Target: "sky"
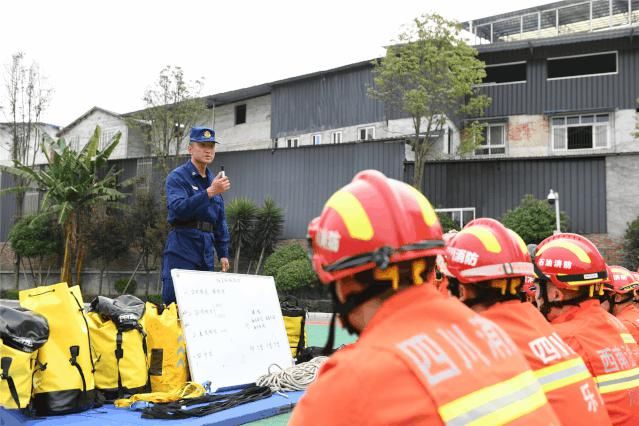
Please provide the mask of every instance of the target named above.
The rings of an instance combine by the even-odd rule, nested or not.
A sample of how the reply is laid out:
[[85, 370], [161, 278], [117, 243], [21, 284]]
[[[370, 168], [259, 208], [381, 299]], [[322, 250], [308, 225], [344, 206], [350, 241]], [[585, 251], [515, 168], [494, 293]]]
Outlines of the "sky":
[[[384, 47], [396, 39], [403, 27], [420, 14], [434, 12], [461, 22], [548, 3], [536, 0], [472, 0], [419, 0], [324, 0], [320, 1], [288, 0], [201, 1], [197, 0], [111, 0], [106, 2], [59, 0], [22, 0], [3, 2], [1, 7], [0, 34], [0, 105], [6, 105], [6, 68], [15, 52], [24, 52], [27, 64], [36, 61], [45, 80], [44, 85], [54, 89], [50, 104], [43, 114], [41, 121], [62, 126], [68, 125], [95, 105], [120, 114], [144, 108], [143, 94], [152, 85], [165, 65], [181, 66], [187, 80], [204, 79], [203, 96], [242, 88], [367, 60], [384, 55]], [[8, 121], [1, 110], [0, 121]]]

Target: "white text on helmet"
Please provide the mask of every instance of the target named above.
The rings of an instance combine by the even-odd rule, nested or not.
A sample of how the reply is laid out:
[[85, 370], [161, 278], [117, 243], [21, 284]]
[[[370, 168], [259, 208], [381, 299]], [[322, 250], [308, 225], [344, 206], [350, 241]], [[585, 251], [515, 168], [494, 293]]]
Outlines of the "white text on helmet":
[[322, 229], [320, 229], [317, 234], [316, 239], [316, 243], [321, 247], [327, 250], [334, 252], [338, 252], [339, 248], [340, 240], [341, 236], [337, 231]]

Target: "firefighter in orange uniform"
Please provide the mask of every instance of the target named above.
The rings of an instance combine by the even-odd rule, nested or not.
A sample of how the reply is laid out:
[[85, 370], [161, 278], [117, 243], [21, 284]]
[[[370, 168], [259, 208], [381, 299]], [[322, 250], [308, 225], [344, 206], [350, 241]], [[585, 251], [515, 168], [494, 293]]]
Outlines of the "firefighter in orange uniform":
[[446, 245], [445, 266], [451, 275], [450, 280], [453, 288], [457, 285], [460, 300], [476, 312], [494, 322], [505, 330], [525, 356], [541, 385], [552, 407], [562, 423], [568, 425], [611, 425], [610, 420], [596, 385], [582, 358], [571, 349], [559, 336], [553, 327], [531, 303], [522, 301], [521, 287], [525, 281], [525, 277], [534, 275], [534, 271], [526, 245], [519, 235], [493, 219], [483, 218], [471, 221]]
[[540, 243], [535, 252], [534, 262], [537, 279], [538, 305], [541, 311], [554, 326], [558, 333], [569, 346], [583, 358], [597, 384], [613, 425], [639, 425], [639, 369], [637, 365], [637, 343], [620, 321], [601, 307], [598, 297], [604, 295], [604, 285], [608, 280], [605, 262], [598, 250], [587, 238], [575, 234], [565, 233], [551, 236]]
[[620, 266], [609, 266], [608, 273], [610, 282], [606, 284], [607, 296], [607, 300], [602, 302], [602, 306], [619, 319], [626, 327], [635, 340], [639, 342], [639, 309], [634, 303], [639, 285], [639, 281], [636, 276], [632, 272], [625, 268]]
[[297, 404], [289, 425], [346, 425], [363, 424], [458, 425], [474, 422], [483, 424], [554, 425], [559, 423], [536, 379], [522, 355], [503, 331], [492, 322], [476, 314], [455, 299], [444, 297], [433, 285], [435, 256], [443, 253], [442, 230], [435, 213], [427, 199], [410, 185], [385, 177], [381, 172], [370, 170], [357, 174], [352, 182], [333, 194], [326, 203], [320, 216], [309, 224], [309, 235], [313, 266], [323, 284], [330, 285], [336, 311], [347, 330], [359, 334], [358, 342], [336, 352], [322, 367], [316, 380]]

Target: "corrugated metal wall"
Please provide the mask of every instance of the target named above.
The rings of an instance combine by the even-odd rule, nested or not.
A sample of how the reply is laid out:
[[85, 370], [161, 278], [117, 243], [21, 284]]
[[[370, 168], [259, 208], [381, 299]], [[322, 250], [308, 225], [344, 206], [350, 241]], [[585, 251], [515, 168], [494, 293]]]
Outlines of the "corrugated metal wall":
[[[222, 164], [232, 183], [232, 188], [224, 197], [227, 203], [236, 197], [248, 197], [260, 205], [266, 196], [271, 196], [285, 212], [284, 239], [298, 239], [305, 238], [308, 222], [314, 217], [320, 214], [324, 203], [333, 192], [350, 181], [357, 172], [367, 169], [378, 169], [390, 177], [401, 180], [403, 176], [403, 163], [405, 152], [404, 143], [395, 141], [300, 147], [292, 149], [262, 150], [217, 153], [212, 169], [216, 173]], [[15, 214], [14, 203], [7, 201], [10, 196], [6, 195], [0, 198], [0, 241], [5, 241], [11, 226], [11, 217]], [[117, 160], [112, 163], [123, 169], [119, 178], [121, 182], [136, 175], [137, 160]], [[154, 167], [152, 185], [158, 190], [164, 183], [166, 175]], [[188, 156], [171, 160], [172, 166], [187, 161]], [[2, 176], [3, 187], [6, 188], [7, 176]], [[134, 188], [128, 188], [124, 192], [130, 192]]]
[[307, 80], [280, 85], [273, 87], [271, 101], [271, 137], [276, 138], [329, 129], [382, 121], [385, 117], [383, 104], [371, 98], [366, 90], [373, 85], [372, 65], [333, 74], [328, 74]]
[[[7, 241], [7, 237], [13, 224], [13, 220], [16, 213], [16, 201], [15, 194], [8, 193], [0, 196], [0, 241]], [[14, 187], [14, 180], [11, 174], [0, 172], [0, 188], [4, 189]]]
[[[481, 90], [492, 99], [492, 105], [486, 110], [486, 116], [492, 117], [525, 114], [538, 114], [599, 109], [634, 109], [639, 92], [639, 40], [628, 38], [570, 45], [547, 47], [538, 47], [531, 51], [525, 50], [481, 54], [480, 57], [488, 64], [527, 61], [527, 84], [509, 84], [485, 87]], [[595, 76], [546, 81], [546, 58], [618, 50], [618, 71], [616, 75]]]
[[[518, 206], [524, 195], [531, 194], [540, 199], [545, 199], [551, 188], [560, 194], [560, 208], [570, 216], [570, 228], [573, 233], [607, 233], [606, 213], [606, 174], [604, 157], [581, 158], [469, 161], [427, 163], [424, 175], [424, 192], [434, 206], [445, 208], [475, 207], [477, 217], [487, 217], [500, 218], [505, 212]], [[412, 178], [413, 165], [409, 164], [406, 168], [405, 180]]]

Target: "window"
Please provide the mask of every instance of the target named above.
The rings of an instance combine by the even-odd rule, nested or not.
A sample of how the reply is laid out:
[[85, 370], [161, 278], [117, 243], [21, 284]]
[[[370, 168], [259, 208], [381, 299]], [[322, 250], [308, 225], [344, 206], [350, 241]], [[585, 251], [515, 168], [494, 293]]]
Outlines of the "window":
[[489, 155], [504, 154], [506, 153], [505, 130], [505, 124], [487, 124], [483, 130], [483, 141], [476, 147], [475, 152], [476, 155]]
[[99, 150], [104, 150], [108, 145], [111, 140], [115, 135], [116, 131], [112, 129], [104, 129], [101, 134], [100, 145]]
[[375, 128], [371, 126], [371, 127], [358, 128], [358, 140], [373, 140], [375, 137]]
[[243, 124], [246, 123], [246, 104], [235, 105], [235, 125]]
[[334, 144], [343, 142], [342, 141], [342, 131], [334, 131], [336, 132], [332, 132], [332, 143]]
[[589, 115], [580, 115], [552, 118], [552, 147], [553, 151], [559, 151], [579, 149], [597, 149], [609, 147], [610, 124], [610, 119], [609, 114], [593, 114]]
[[288, 138], [287, 141], [287, 148], [299, 147], [298, 146], [299, 138]]
[[460, 230], [469, 222], [475, 219], [476, 213], [476, 207], [466, 207], [464, 208], [439, 208], [434, 210], [439, 214], [444, 214], [448, 216], [458, 225]]
[[499, 84], [503, 83], [526, 82], [527, 78], [526, 69], [526, 62], [519, 62], [515, 63], [501, 64], [491, 65], [487, 65], [485, 69], [487, 75], [482, 82], [484, 84]]
[[69, 138], [68, 142], [68, 146], [73, 150], [77, 152], [78, 150], [79, 152], [79, 136], [73, 136]]
[[37, 190], [29, 190], [24, 193], [23, 206], [23, 214], [30, 214], [37, 213], [39, 208], [39, 194]]
[[137, 159], [136, 175], [140, 179], [136, 188], [136, 189], [141, 190], [145, 190], [150, 188], [150, 182], [152, 178], [152, 159]]
[[321, 134], [316, 134], [312, 135], [312, 145], [317, 145], [321, 144]]
[[584, 76], [608, 74], [617, 72], [617, 52], [606, 52], [606, 53], [572, 56], [560, 58], [549, 58], [547, 62], [547, 79], [579, 77]]

